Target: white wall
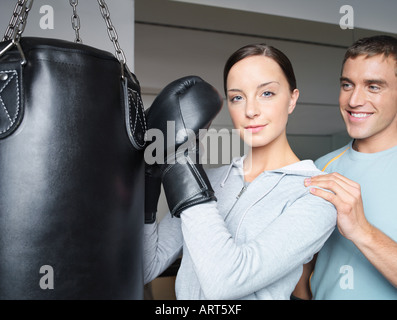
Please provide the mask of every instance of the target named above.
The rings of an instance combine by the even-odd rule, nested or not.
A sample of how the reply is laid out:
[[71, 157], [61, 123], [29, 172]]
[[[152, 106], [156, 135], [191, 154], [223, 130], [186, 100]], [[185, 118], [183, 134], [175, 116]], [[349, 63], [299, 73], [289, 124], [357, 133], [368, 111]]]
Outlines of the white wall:
[[375, 1], [371, 0], [308, 0], [301, 1], [293, 0], [247, 0], [243, 1], [239, 0], [171, 0], [174, 1], [184, 2], [231, 8], [246, 11], [256, 12], [319, 22], [334, 24], [339, 24], [340, 18], [340, 8], [345, 5], [351, 6], [355, 12], [356, 18], [354, 22], [355, 27], [385, 32], [396, 32], [397, 28], [397, 23], [395, 16], [397, 9], [397, 1], [393, 0], [379, 0]]

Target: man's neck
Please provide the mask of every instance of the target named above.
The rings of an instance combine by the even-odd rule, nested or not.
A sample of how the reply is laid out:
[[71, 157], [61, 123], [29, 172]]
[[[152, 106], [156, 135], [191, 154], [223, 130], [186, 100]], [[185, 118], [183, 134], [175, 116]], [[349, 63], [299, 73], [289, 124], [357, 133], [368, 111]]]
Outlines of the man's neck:
[[363, 153], [374, 153], [383, 151], [394, 147], [397, 146], [397, 137], [394, 139], [368, 139], [370, 138], [364, 139], [354, 139], [353, 144], [352, 142], [352, 147], [355, 151]]

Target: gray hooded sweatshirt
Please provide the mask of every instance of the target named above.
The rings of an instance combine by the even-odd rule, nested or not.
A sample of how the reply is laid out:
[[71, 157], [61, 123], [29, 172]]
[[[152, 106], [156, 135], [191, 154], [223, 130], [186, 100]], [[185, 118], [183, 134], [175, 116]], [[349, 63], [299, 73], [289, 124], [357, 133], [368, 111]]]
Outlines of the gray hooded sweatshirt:
[[241, 299], [289, 299], [302, 273], [303, 265], [312, 259], [313, 255], [318, 252], [334, 229], [336, 224], [336, 210], [332, 204], [309, 193], [309, 189], [304, 186], [304, 179], [321, 173], [311, 160], [306, 160], [275, 170], [262, 172], [255, 180], [248, 184], [243, 180], [243, 158], [234, 159], [231, 165], [208, 170], [207, 173], [216, 194], [217, 200], [188, 208], [181, 214], [181, 218], [173, 218], [168, 214], [158, 223], [144, 225], [144, 268], [145, 284], [158, 276], [182, 254], [182, 261], [177, 275], [175, 289], [177, 299], [185, 300], [190, 299], [228, 300]]

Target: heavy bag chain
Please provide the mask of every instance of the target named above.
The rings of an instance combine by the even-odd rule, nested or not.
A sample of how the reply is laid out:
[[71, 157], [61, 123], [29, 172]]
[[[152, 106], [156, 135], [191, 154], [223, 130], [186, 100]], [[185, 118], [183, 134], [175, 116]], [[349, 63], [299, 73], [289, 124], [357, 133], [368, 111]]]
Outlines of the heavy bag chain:
[[80, 19], [77, 13], [77, 10], [78, 0], [70, 0], [70, 5], [71, 5], [73, 9], [73, 13], [71, 17], [71, 19], [72, 27], [75, 32], [75, 43], [82, 43], [82, 39], [81, 39], [79, 34], [80, 26]]
[[[13, 12], [11, 19], [3, 37], [2, 41], [12, 40], [11, 44], [0, 52], [0, 57], [12, 46], [16, 45], [23, 58], [22, 64], [26, 63], [22, 50], [19, 44], [19, 41], [26, 26], [28, 14], [31, 9], [34, 0], [18, 0]], [[124, 52], [120, 46], [118, 39], [118, 35], [114, 26], [110, 18], [110, 13], [105, 0], [97, 0], [101, 14], [106, 24], [108, 35], [115, 49], [115, 55], [122, 65], [126, 67], [127, 72], [130, 72], [126, 64], [127, 62]], [[73, 12], [71, 19], [72, 27], [75, 32], [76, 37], [75, 40], [76, 43], [82, 43], [79, 33], [80, 27], [80, 19], [77, 13], [78, 0], [70, 0], [70, 5], [72, 6]], [[122, 76], [124, 79], [124, 72]]]
[[18, 42], [25, 28], [28, 14], [33, 4], [33, 0], [18, 0], [13, 12], [11, 19], [2, 40], [3, 41], [13, 40], [14, 42]]

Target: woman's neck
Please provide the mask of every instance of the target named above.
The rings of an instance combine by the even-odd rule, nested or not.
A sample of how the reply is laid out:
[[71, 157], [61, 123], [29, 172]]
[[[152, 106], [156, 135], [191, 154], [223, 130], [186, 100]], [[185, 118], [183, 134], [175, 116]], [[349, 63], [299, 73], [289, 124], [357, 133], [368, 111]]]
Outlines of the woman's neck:
[[261, 147], [251, 148], [248, 153], [244, 161], [244, 172], [245, 180], [249, 182], [253, 181], [259, 174], [265, 171], [274, 170], [300, 161], [299, 159], [292, 150], [287, 141], [284, 142], [286, 143], [274, 145], [268, 145]]

